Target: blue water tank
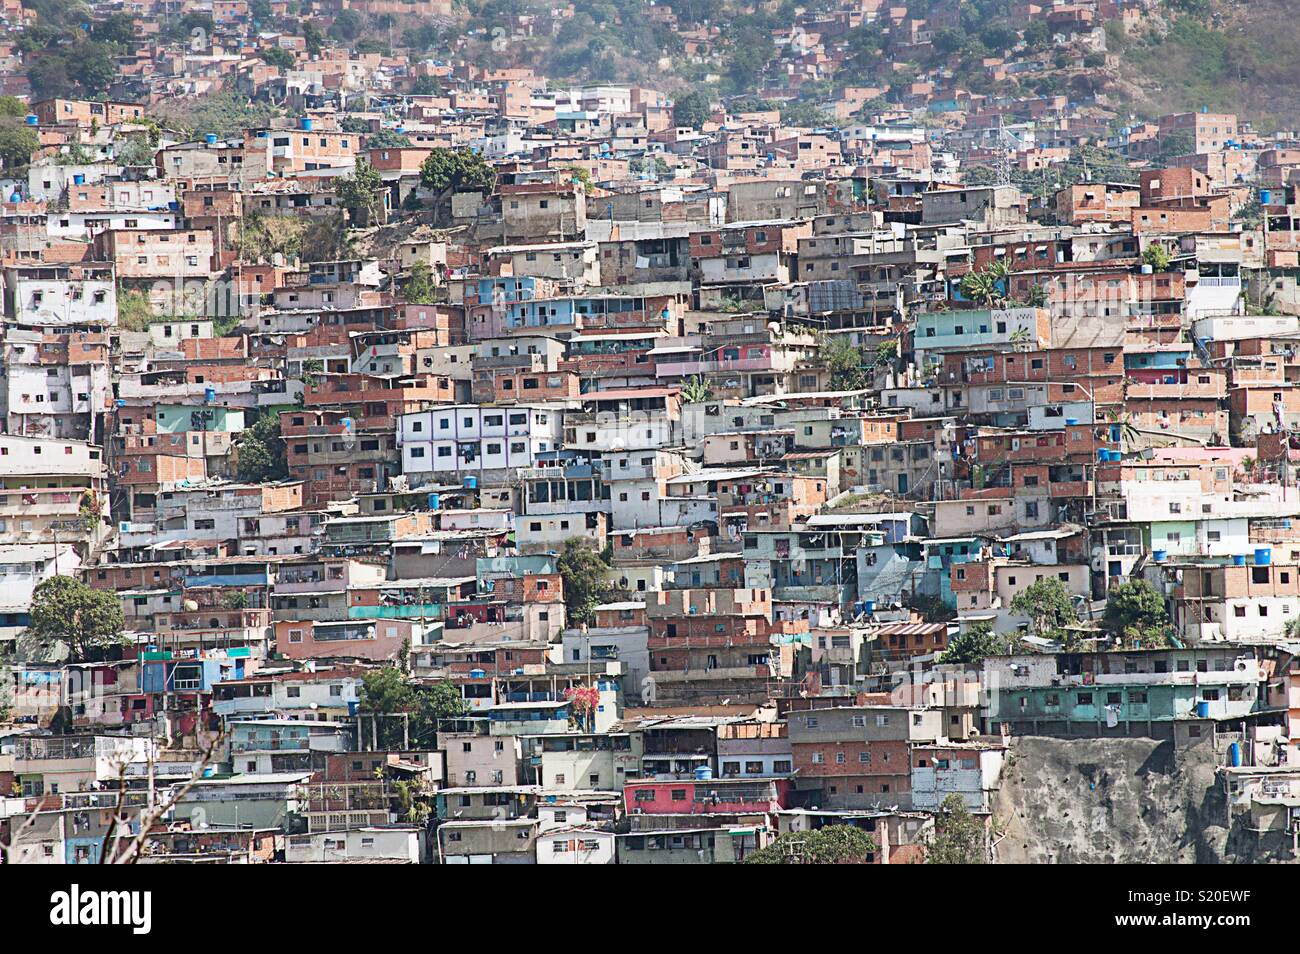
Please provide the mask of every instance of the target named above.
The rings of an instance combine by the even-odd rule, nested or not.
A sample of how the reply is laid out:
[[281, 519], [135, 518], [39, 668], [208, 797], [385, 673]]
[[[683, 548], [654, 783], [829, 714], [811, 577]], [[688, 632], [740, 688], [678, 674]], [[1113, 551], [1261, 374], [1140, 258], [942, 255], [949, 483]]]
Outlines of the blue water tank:
[[428, 493], [427, 503], [430, 510], [437, 510], [440, 506], [440, 494], [436, 493]]
[[86, 178], [84, 174], [74, 174], [73, 181], [75, 185], [84, 185], [86, 181]]
[[480, 679], [485, 678], [485, 671], [481, 669], [472, 669], [469, 673], [469, 677], [475, 679]]
[[1232, 557], [1232, 563], [1236, 566], [1244, 566], [1246, 563], [1246, 558], [1244, 554], [1234, 554]]
[[464, 489], [477, 489], [477, 476], [466, 476], [463, 480], [463, 485]]
[[1153, 551], [1152, 555], [1154, 562], [1161, 563], [1165, 561], [1167, 557], [1167, 551], [1162, 549], [1154, 550]]
[[40, 123], [38, 117], [34, 114], [28, 114], [25, 119], [27, 125], [32, 126], [36, 126]]
[[863, 603], [864, 612], [869, 614], [874, 613], [875, 605], [875, 600], [865, 600]]
[[698, 781], [706, 781], [713, 779], [713, 771], [711, 767], [707, 765], [703, 765], [694, 769], [694, 778]]
[[1269, 565], [1271, 562], [1271, 547], [1261, 547], [1254, 550], [1254, 560], [1256, 565]]
[[1260, 190], [1260, 203], [1263, 205], [1267, 205], [1271, 204], [1271, 190]]
[[217, 142], [217, 138], [216, 134], [209, 133], [205, 135], [205, 141], [208, 145], [212, 145]]
[[1210, 706], [1208, 701], [1199, 701], [1196, 706], [1196, 714], [1198, 718], [1209, 718], [1210, 712]]
[[399, 125], [394, 129], [397, 133], [401, 134], [405, 132], [405, 128], [403, 125]]
[[1110, 440], [1117, 442], [1122, 439], [1122, 427], [1118, 424], [1112, 424], [1110, 427]]
[[1065, 421], [1066, 426], [1074, 426], [1078, 425], [1079, 421], [1077, 418], [1066, 418]]
[[300, 120], [300, 128], [304, 131], [311, 131], [313, 127], [313, 119], [306, 117], [302, 117]]
[[1121, 462], [1123, 458], [1122, 452], [1118, 450], [1111, 450], [1109, 453], [1109, 458], [1111, 462]]
[[1099, 449], [1097, 452], [1097, 458], [1099, 462], [1109, 462], [1109, 451], [1106, 449]]
[[10, 196], [9, 201], [12, 203], [17, 203], [21, 202], [21, 195], [18, 191], [14, 191]]
[[1232, 742], [1229, 747], [1229, 753], [1230, 765], [1233, 767], [1240, 767], [1242, 764], [1242, 756], [1241, 745], [1237, 742]]
[[212, 403], [216, 397], [216, 392], [214, 386], [207, 386], [204, 390], [204, 399], [205, 403]]

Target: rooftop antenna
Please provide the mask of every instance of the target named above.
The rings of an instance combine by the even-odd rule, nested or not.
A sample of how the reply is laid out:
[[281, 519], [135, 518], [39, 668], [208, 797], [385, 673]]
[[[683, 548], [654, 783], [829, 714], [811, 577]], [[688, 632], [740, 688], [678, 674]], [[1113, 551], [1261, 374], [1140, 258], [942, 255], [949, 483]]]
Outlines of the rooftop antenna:
[[1003, 118], [1000, 112], [997, 118], [997, 153], [995, 159], [995, 172], [997, 185], [1003, 186], [1010, 184], [1010, 173], [1009, 162], [1006, 152], [1006, 142], [1007, 134], [1003, 127]]

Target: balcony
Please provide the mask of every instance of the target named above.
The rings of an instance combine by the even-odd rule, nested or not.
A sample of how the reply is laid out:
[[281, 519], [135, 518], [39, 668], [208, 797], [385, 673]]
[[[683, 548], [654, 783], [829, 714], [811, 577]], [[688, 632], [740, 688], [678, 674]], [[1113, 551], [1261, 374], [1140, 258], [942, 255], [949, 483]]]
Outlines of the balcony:
[[713, 372], [724, 373], [754, 371], [773, 371], [774, 363], [770, 354], [761, 357], [724, 360], [705, 360], [674, 362], [662, 362], [656, 365], [656, 373], [658, 377], [686, 377]]
[[0, 489], [0, 515], [9, 514], [20, 514], [25, 516], [72, 515], [79, 512], [81, 496], [87, 488], [62, 488], [56, 489], [47, 488], [43, 489]]

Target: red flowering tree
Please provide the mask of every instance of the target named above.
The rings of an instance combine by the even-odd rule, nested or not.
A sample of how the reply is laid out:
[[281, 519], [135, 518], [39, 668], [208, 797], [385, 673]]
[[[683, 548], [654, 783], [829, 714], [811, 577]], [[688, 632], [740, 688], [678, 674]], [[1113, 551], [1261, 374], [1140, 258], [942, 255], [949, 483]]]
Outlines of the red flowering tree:
[[594, 720], [594, 713], [599, 703], [599, 690], [594, 686], [571, 686], [564, 691], [563, 696], [564, 700], [569, 703], [573, 721], [590, 731]]

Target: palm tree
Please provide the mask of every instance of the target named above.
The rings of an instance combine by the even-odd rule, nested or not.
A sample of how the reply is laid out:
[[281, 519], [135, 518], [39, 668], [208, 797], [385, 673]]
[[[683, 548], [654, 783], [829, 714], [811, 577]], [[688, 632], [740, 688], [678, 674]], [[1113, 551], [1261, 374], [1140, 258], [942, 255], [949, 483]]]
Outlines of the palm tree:
[[989, 274], [993, 297], [997, 303], [1004, 305], [1007, 297], [1007, 293], [1010, 284], [1009, 280], [1013, 270], [1004, 258], [995, 261], [986, 267], [985, 271]]
[[707, 385], [701, 377], [697, 375], [685, 382], [681, 394], [682, 400], [686, 403], [698, 403], [708, 400], [711, 392]]
[[978, 271], [969, 272], [959, 281], [959, 288], [964, 297], [988, 307], [1005, 302], [1007, 281], [1011, 273], [1011, 267], [1003, 260], [999, 260]]
[[1141, 439], [1141, 433], [1134, 425], [1130, 416], [1126, 413], [1122, 414], [1113, 411], [1108, 414], [1108, 421], [1112, 424], [1118, 424], [1120, 428], [1120, 436], [1121, 444], [1126, 444], [1131, 448], [1135, 448]]
[[978, 304], [991, 305], [996, 289], [992, 278], [985, 270], [969, 272], [960, 279], [958, 288], [964, 297]]

